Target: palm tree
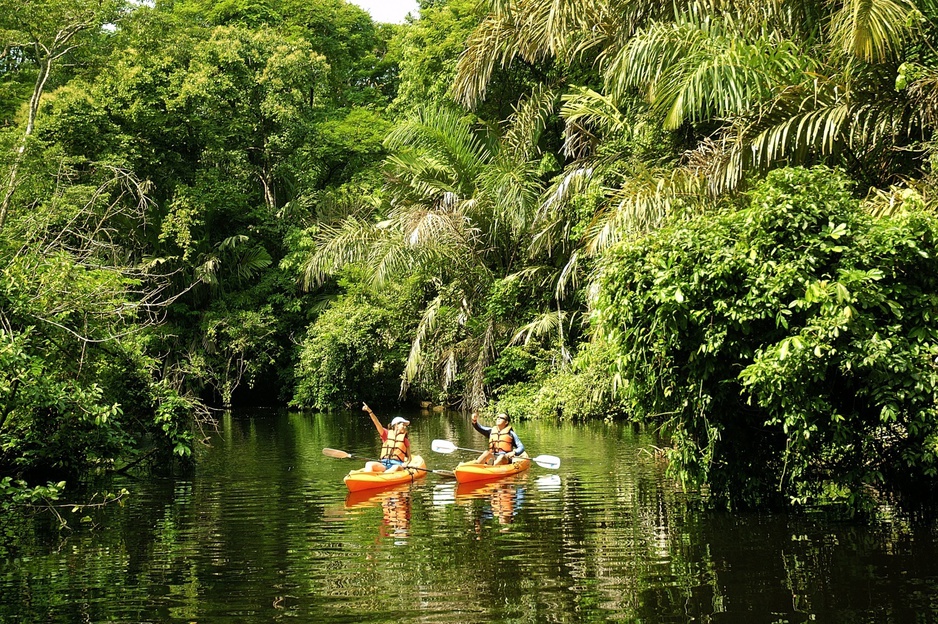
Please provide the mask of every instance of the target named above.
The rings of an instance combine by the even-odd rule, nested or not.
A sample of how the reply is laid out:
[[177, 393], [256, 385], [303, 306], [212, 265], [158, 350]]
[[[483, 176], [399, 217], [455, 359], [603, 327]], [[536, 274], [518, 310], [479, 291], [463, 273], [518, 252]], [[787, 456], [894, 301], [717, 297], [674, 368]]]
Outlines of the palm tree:
[[[454, 94], [469, 107], [485, 96], [485, 86], [496, 66], [508, 66], [517, 59], [534, 63], [549, 60], [573, 68], [588, 63], [602, 74], [602, 91], [582, 85], [569, 88], [562, 96], [566, 133], [567, 173], [547, 197], [553, 198], [574, 181], [580, 190], [592, 183], [607, 187], [607, 199], [581, 242], [582, 254], [592, 255], [625, 236], [651, 228], [679, 208], [700, 210], [722, 195], [736, 191], [749, 174], [761, 175], [773, 167], [824, 161], [844, 168], [869, 190], [922, 176], [935, 117], [929, 114], [935, 83], [930, 61], [914, 74], [906, 92], [893, 89], [901, 59], [933, 59], [922, 11], [908, 0], [884, 0], [811, 3], [790, 0], [782, 2], [692, 1], [665, 6], [614, 0], [504, 0], [492, 3], [490, 14], [477, 30], [459, 64]], [[649, 123], [670, 131], [677, 138], [671, 155], [649, 165], [614, 147]]]
[[458, 380], [463, 381], [462, 398], [464, 405], [475, 408], [485, 403], [484, 372], [495, 356], [496, 345], [512, 333], [514, 327], [484, 304], [498, 281], [509, 279], [524, 262], [534, 210], [541, 192], [534, 162], [483, 126], [471, 123], [463, 113], [451, 107], [433, 107], [420, 110], [414, 118], [398, 126], [387, 138], [386, 186], [390, 207], [385, 215], [371, 207], [352, 214], [333, 226], [322, 228], [317, 249], [306, 264], [306, 286], [312, 286], [351, 262], [363, 266], [374, 286], [412, 275], [422, 275], [431, 286], [432, 294], [414, 336], [402, 383], [402, 394], [423, 375], [432, 375], [445, 392]]

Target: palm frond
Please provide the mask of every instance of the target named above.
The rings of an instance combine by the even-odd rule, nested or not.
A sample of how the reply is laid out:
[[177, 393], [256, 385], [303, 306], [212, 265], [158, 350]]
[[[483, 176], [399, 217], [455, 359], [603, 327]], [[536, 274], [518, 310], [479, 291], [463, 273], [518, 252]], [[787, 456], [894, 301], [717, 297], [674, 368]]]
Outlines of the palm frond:
[[456, 349], [454, 345], [450, 345], [441, 352], [438, 360], [439, 376], [441, 387], [446, 392], [456, 380], [460, 369], [460, 360], [458, 357]]
[[403, 243], [411, 248], [418, 248], [464, 240], [465, 219], [462, 215], [452, 210], [452, 204], [446, 205], [453, 199], [450, 195], [443, 198], [443, 202], [432, 209], [417, 205], [411, 206], [406, 210], [398, 213], [402, 221], [403, 235]]
[[834, 49], [868, 62], [881, 62], [894, 58], [905, 42], [909, 41], [922, 17], [915, 5], [905, 0], [847, 0], [831, 22], [830, 36]]
[[923, 125], [933, 130], [938, 126], [938, 69], [909, 64], [905, 64], [899, 68], [901, 73], [904, 69], [915, 76], [908, 86], [908, 96], [912, 107], [921, 113]]
[[582, 166], [590, 163], [581, 163], [570, 167], [560, 176], [554, 182], [545, 194], [541, 204], [538, 216], [543, 219], [549, 219], [560, 212], [563, 206], [572, 198], [585, 193], [594, 182], [596, 166]]
[[573, 198], [585, 195], [592, 185], [596, 183], [593, 177], [594, 169], [590, 167], [583, 169], [572, 167], [557, 179], [543, 196], [533, 224], [535, 228], [529, 246], [529, 255], [535, 257], [542, 255], [550, 256], [556, 253], [563, 253], [577, 244], [571, 240], [572, 229], [577, 223], [577, 216], [569, 214], [568, 202]]
[[558, 93], [555, 89], [542, 85], [538, 85], [514, 107], [514, 112], [507, 121], [507, 127], [502, 138], [505, 149], [513, 160], [520, 161], [528, 160], [533, 157], [541, 135], [549, 118], [555, 111]]
[[657, 226], [676, 209], [697, 210], [708, 197], [707, 179], [691, 170], [680, 168], [669, 172], [650, 170], [636, 173], [619, 188], [611, 190], [604, 209], [587, 228], [583, 248], [589, 255], [595, 255], [627, 237], [647, 231]]
[[402, 244], [400, 237], [392, 234], [378, 239], [372, 249], [370, 256], [366, 262], [366, 268], [370, 271], [367, 278], [369, 283], [377, 287], [396, 281], [402, 278], [419, 272], [424, 267], [433, 266], [435, 261], [439, 256], [439, 250], [435, 247], [426, 247], [412, 248]]
[[419, 203], [424, 204], [444, 203], [447, 196], [454, 194], [472, 194], [471, 182], [456, 178], [453, 171], [429, 155], [408, 149], [402, 149], [385, 158], [384, 169], [386, 180], [386, 187], [392, 203], [397, 204]]
[[[568, 53], [568, 60], [573, 60], [581, 56], [595, 53], [597, 65], [604, 74], [611, 61], [618, 57], [623, 49], [635, 35], [638, 30], [647, 27], [653, 22], [670, 20], [688, 10], [683, 2], [667, 3], [650, 0], [601, 0], [590, 3], [590, 8], [582, 13], [579, 31], [570, 35], [572, 45]], [[689, 4], [696, 4], [693, 0]]]
[[872, 189], [863, 202], [863, 206], [872, 215], [879, 218], [898, 215], [906, 213], [913, 209], [927, 209], [934, 212], [938, 204], [938, 198], [933, 197], [931, 186], [913, 182], [905, 185], [893, 185], [886, 189]]
[[219, 284], [218, 277], [218, 272], [221, 262], [217, 256], [213, 255], [208, 255], [199, 266], [195, 267], [195, 278], [196, 282], [200, 282], [210, 286], [216, 286]]
[[272, 257], [262, 245], [258, 245], [242, 252], [235, 261], [236, 271], [239, 279], [244, 280], [250, 279], [256, 275], [263, 269], [268, 267], [272, 262]]
[[436, 328], [438, 314], [443, 304], [442, 296], [438, 294], [427, 306], [424, 310], [420, 321], [415, 331], [408, 357], [405, 363], [400, 396], [405, 396], [410, 385], [418, 376], [423, 365], [424, 359], [423, 345]]
[[[473, 179], [492, 157], [492, 141], [476, 128], [469, 124], [461, 113], [453, 108], [444, 106], [430, 106], [417, 111], [413, 117], [395, 127], [385, 140], [385, 147], [397, 153], [390, 160], [408, 172], [420, 174], [421, 179], [445, 179], [451, 186], [453, 190]], [[403, 156], [410, 152], [409, 160]]]
[[477, 211], [474, 215], [476, 223], [485, 220], [490, 243], [505, 235], [516, 240], [526, 232], [534, 216], [542, 190], [537, 174], [537, 163], [533, 161], [517, 162], [505, 158], [500, 160], [480, 177], [479, 181], [485, 201], [484, 211]]
[[817, 43], [819, 32], [818, 25], [827, 21], [829, 16], [827, 5], [810, 0], [794, 0], [759, 2], [748, 0], [731, 0], [699, 3], [695, 0], [691, 0], [683, 14], [718, 14], [731, 16], [740, 28], [752, 33], [773, 34], [784, 40], [794, 41], [804, 49]]
[[533, 339], [541, 339], [549, 337], [561, 331], [564, 324], [568, 321], [570, 314], [562, 310], [542, 312], [535, 319], [519, 328], [511, 339], [511, 344], [521, 344], [528, 345]]
[[610, 9], [608, 0], [500, 0], [492, 4], [492, 11], [487, 15], [469, 38], [466, 49], [458, 60], [455, 78], [451, 93], [455, 100], [472, 110], [485, 96], [486, 88], [496, 67], [507, 68], [517, 57], [534, 64], [552, 57], [570, 61], [592, 48], [598, 47], [618, 30], [615, 24], [617, 12]]
[[233, 249], [249, 241], [249, 236], [241, 234], [239, 235], [235, 235], [224, 239], [216, 246], [220, 250], [224, 250]]
[[464, 362], [467, 388], [464, 394], [464, 401], [469, 409], [477, 409], [485, 404], [485, 371], [492, 363], [494, 356], [494, 348], [496, 332], [495, 324], [490, 318], [486, 323], [483, 331], [478, 335], [469, 337], [458, 344], [448, 355], [444, 362], [444, 379], [450, 382], [454, 381], [458, 362]]
[[336, 225], [323, 225], [317, 237], [317, 248], [305, 264], [303, 272], [303, 288], [310, 289], [320, 284], [330, 275], [334, 274], [345, 265], [364, 261], [375, 242], [381, 238], [381, 233], [370, 223], [354, 216], [347, 218]]
[[466, 48], [458, 58], [451, 94], [454, 99], [471, 110], [485, 97], [486, 90], [496, 65], [506, 66], [518, 55], [518, 49], [514, 44], [517, 39], [517, 29], [514, 23], [504, 16], [489, 14], [478, 26], [467, 41]]
[[871, 94], [863, 98], [844, 90], [839, 84], [816, 79], [809, 87], [791, 87], [758, 117], [734, 130], [732, 135], [725, 138], [727, 145], [721, 165], [711, 178], [711, 190], [716, 193], [735, 188], [747, 171], [766, 171], [781, 164], [798, 165], [809, 164], [818, 158], [836, 157], [848, 149], [852, 158], [870, 161], [891, 151], [895, 144], [902, 141], [920, 128], [923, 120], [909, 105], [907, 101], [885, 92], [874, 98]]
[[621, 112], [611, 96], [603, 95], [591, 89], [580, 87], [576, 87], [562, 97], [561, 115], [565, 121], [564, 154], [569, 157], [579, 159], [589, 156], [602, 136], [614, 136], [628, 130], [627, 119]]
[[794, 47], [792, 43], [764, 38], [746, 39], [746, 33], [734, 32], [732, 24], [705, 20], [698, 22], [684, 22], [673, 24], [656, 24], [638, 34], [606, 72], [607, 83], [615, 95], [623, 95], [628, 89], [644, 89], [648, 100], [663, 117], [666, 129], [677, 129], [687, 120], [696, 121], [746, 113], [773, 95], [775, 85], [788, 82], [812, 69], [810, 58]]
[[558, 276], [555, 288], [555, 296], [558, 300], [562, 300], [570, 292], [572, 292], [579, 288], [579, 279], [581, 271], [581, 256], [579, 250], [574, 250], [571, 254]]
[[481, 3], [487, 5], [489, 12], [493, 13], [499, 17], [502, 17], [511, 10], [512, 5], [515, 0], [483, 0]]

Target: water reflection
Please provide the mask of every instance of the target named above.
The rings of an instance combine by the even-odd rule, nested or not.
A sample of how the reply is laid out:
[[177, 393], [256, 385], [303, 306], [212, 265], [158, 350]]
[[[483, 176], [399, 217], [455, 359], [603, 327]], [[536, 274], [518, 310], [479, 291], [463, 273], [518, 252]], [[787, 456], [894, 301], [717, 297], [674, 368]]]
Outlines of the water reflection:
[[[506, 525], [511, 524], [521, 509], [525, 499], [525, 488], [532, 482], [528, 475], [508, 477], [500, 480], [463, 483], [445, 483], [435, 485], [432, 490], [432, 504], [436, 506], [453, 505], [472, 506], [474, 501], [483, 501], [482, 512], [477, 515], [479, 520], [497, 519], [499, 524]], [[562, 478], [558, 475], [554, 474], [539, 477], [532, 481], [537, 491], [548, 493], [561, 491]]]
[[398, 545], [402, 545], [409, 534], [411, 514], [411, 483], [388, 488], [350, 492], [346, 498], [345, 507], [349, 510], [359, 510], [363, 508], [380, 506], [382, 510], [382, 518], [378, 534], [382, 538], [391, 538]]
[[[534, 454], [549, 453], [563, 457], [562, 469], [552, 473], [533, 466], [525, 475], [464, 488], [437, 474], [412, 484], [350, 496], [342, 480], [350, 462], [322, 456], [322, 447], [341, 448], [366, 457], [376, 453], [373, 426], [359, 414], [259, 414], [225, 419], [223, 429], [193, 474], [174, 479], [113, 480], [106, 489], [129, 488], [133, 494], [122, 505], [93, 511], [93, 522], [61, 532], [40, 518], [0, 518], [0, 622], [34, 623], [108, 622], [214, 623], [321, 622], [396, 622], [473, 623], [606, 622], [749, 624], [816, 621], [849, 624], [938, 623], [938, 540], [933, 526], [916, 527], [901, 518], [871, 528], [813, 515], [708, 513], [664, 476], [662, 465], [640, 450], [660, 441], [623, 426], [518, 423], [519, 434]], [[465, 414], [411, 414], [414, 451], [426, 453], [432, 439], [447, 438], [468, 445], [474, 436]], [[430, 468], [452, 468], [458, 458], [428, 455]]]
[[561, 488], [562, 480], [560, 476], [556, 474], [552, 474], [536, 478], [535, 485], [538, 490], [546, 492], [559, 492]]
[[495, 518], [502, 525], [508, 525], [514, 522], [515, 517], [523, 505], [525, 489], [524, 484], [526, 479], [518, 477], [510, 477], [502, 480], [491, 482], [483, 482], [461, 483], [456, 486], [455, 493], [456, 504], [466, 504], [471, 505], [475, 500], [486, 502], [476, 519], [477, 523]]

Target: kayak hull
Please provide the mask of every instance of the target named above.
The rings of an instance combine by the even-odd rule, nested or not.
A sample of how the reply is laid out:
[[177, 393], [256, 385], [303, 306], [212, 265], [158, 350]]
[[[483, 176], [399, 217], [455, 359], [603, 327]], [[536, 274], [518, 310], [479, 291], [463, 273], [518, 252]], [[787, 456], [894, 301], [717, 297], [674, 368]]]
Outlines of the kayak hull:
[[[426, 465], [421, 456], [415, 455], [404, 469], [388, 473], [384, 471], [373, 471], [366, 469], [352, 470], [344, 477], [344, 481], [349, 491], [354, 492], [388, 487], [401, 484], [405, 484], [427, 476]], [[376, 462], [369, 462], [372, 466]]]
[[495, 465], [481, 464], [474, 462], [462, 462], [454, 470], [457, 483], [468, 483], [495, 480], [525, 472], [530, 466], [531, 462], [530, 458], [524, 456], [513, 459], [511, 464]]

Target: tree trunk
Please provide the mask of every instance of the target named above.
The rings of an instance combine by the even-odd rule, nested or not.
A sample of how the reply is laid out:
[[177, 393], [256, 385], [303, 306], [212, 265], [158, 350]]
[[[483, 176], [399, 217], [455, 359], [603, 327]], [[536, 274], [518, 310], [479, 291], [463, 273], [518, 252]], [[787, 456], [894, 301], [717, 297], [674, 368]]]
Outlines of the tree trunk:
[[3, 199], [0, 205], [0, 229], [4, 227], [12, 197], [16, 189], [19, 170], [25, 155], [26, 146], [29, 138], [33, 132], [42, 94], [52, 69], [53, 55], [46, 54], [41, 64], [29, 105], [27, 125], [16, 151], [8, 176]]

